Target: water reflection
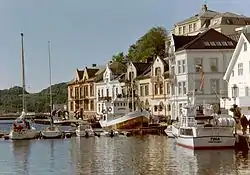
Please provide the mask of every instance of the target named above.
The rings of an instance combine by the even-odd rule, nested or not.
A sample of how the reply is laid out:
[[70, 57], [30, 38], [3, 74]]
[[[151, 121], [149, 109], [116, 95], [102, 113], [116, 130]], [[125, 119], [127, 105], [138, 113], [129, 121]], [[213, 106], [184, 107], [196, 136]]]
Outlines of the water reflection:
[[30, 150], [32, 141], [30, 140], [17, 140], [12, 142], [12, 152], [14, 156], [15, 160], [15, 163], [14, 168], [16, 171], [16, 173], [21, 175], [21, 174], [25, 175], [29, 174], [29, 162]]

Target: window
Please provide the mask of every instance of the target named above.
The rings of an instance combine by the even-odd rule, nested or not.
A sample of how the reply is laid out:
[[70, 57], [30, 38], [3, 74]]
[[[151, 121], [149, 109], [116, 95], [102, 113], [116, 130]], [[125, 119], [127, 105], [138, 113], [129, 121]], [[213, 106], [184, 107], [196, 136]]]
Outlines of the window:
[[92, 99], [90, 102], [90, 110], [93, 111], [94, 111], [94, 101]]
[[100, 93], [100, 89], [98, 89], [98, 96], [99, 98], [101, 94]]
[[118, 89], [118, 87], [116, 87], [116, 96], [119, 94]]
[[220, 42], [216, 42], [216, 46], [222, 46], [222, 44]]
[[94, 91], [93, 84], [91, 84], [90, 87], [90, 96], [94, 96]]
[[156, 95], [158, 95], [158, 84], [155, 84], [154, 88], [155, 94]]
[[219, 92], [219, 80], [217, 79], [212, 79], [210, 80], [211, 84], [211, 94], [218, 94]]
[[80, 98], [84, 97], [83, 96], [82, 89], [82, 87], [79, 88]]
[[72, 99], [73, 95], [73, 88], [70, 88], [70, 96]]
[[227, 42], [223, 41], [221, 42], [223, 46], [228, 46]]
[[227, 43], [229, 46], [233, 46], [233, 45], [232, 41], [228, 41]]
[[192, 24], [189, 24], [189, 32], [192, 32], [193, 28]]
[[181, 73], [181, 61], [176, 62], [178, 63], [178, 73]]
[[243, 63], [238, 63], [238, 74], [239, 76], [243, 75]]
[[182, 104], [180, 102], [179, 107], [179, 114], [183, 113], [182, 112]]
[[187, 33], [186, 32], [186, 26], [183, 26], [183, 34]]
[[210, 46], [209, 42], [205, 41], [204, 44], [206, 46]]
[[79, 97], [79, 88], [77, 87], [75, 87], [75, 97]]
[[173, 83], [171, 86], [171, 94], [174, 95], [175, 95], [175, 87]]
[[143, 87], [143, 85], [141, 85], [140, 88], [140, 96], [144, 96]]
[[212, 46], [216, 46], [215, 42], [211, 41], [210, 44]]
[[70, 102], [70, 111], [74, 111], [74, 106], [73, 102]]
[[149, 86], [147, 85], [145, 85], [145, 96], [148, 96], [149, 94]]
[[98, 112], [101, 112], [101, 104], [98, 104]]
[[180, 26], [178, 30], [180, 31], [178, 32], [180, 36], [182, 29]]
[[238, 97], [239, 95], [239, 90], [237, 86], [235, 84], [232, 88], [231, 86], [232, 92], [232, 97]]
[[170, 85], [171, 84], [167, 83], [167, 94], [170, 94]]
[[160, 76], [161, 74], [161, 68], [160, 67], [156, 67], [155, 70], [155, 76]]
[[88, 96], [88, 86], [86, 86], [88, 85], [84, 86], [84, 95], [85, 97]]
[[193, 31], [196, 31], [196, 23], [194, 23], [193, 26]]
[[163, 83], [160, 83], [159, 88], [159, 92], [162, 96], [163, 92]]
[[200, 67], [204, 66], [203, 65], [203, 59], [201, 58], [195, 58], [195, 65], [194, 65], [196, 70], [194, 71], [199, 72], [200, 72]]
[[101, 97], [105, 96], [104, 95], [103, 89], [101, 89]]
[[186, 82], [185, 81], [181, 84], [183, 85], [182, 89], [183, 87], [183, 94], [186, 94], [187, 93]]
[[248, 43], [244, 42], [244, 51], [247, 51], [247, 44]]
[[182, 60], [182, 72], [185, 73], [186, 71], [186, 60]]
[[249, 88], [247, 87], [245, 87], [245, 96], [249, 96]]
[[210, 58], [210, 66], [211, 72], [217, 72], [218, 71], [218, 67], [217, 69], [218, 65], [218, 61], [217, 58]]
[[106, 97], [109, 97], [109, 89], [106, 89]]
[[181, 95], [182, 95], [182, 83], [180, 82], [178, 82], [178, 94]]

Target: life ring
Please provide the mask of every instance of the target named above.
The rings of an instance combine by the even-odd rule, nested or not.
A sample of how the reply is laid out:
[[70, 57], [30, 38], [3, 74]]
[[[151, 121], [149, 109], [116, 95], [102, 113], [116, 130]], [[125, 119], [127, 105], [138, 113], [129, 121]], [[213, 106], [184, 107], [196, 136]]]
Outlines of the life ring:
[[108, 112], [111, 112], [112, 110], [112, 108], [110, 106], [108, 109]]

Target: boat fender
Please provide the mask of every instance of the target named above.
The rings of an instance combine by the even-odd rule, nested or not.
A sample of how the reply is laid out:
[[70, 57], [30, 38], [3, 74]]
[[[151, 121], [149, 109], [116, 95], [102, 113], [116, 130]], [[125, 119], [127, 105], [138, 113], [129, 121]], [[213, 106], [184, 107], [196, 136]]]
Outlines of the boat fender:
[[112, 108], [110, 106], [108, 109], [108, 112], [111, 112], [112, 110]]

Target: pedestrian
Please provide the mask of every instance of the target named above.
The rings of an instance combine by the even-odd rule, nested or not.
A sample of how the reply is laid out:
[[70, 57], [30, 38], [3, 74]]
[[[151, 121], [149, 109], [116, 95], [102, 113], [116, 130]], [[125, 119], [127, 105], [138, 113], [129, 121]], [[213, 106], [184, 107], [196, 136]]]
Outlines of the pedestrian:
[[244, 136], [245, 135], [247, 130], [247, 126], [249, 125], [249, 122], [245, 115], [242, 115], [241, 119], [240, 120], [242, 127], [242, 131]]

